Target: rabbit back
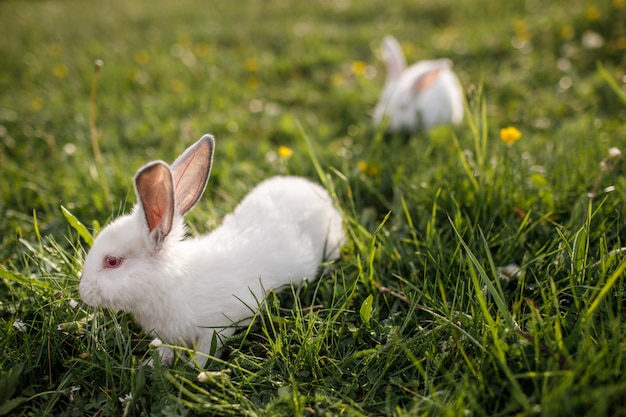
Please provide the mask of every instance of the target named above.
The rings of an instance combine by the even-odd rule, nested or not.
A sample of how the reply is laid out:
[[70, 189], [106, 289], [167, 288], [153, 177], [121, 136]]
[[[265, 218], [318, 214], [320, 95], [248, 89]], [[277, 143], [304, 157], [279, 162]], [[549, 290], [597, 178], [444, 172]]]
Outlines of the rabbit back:
[[180, 263], [180, 268], [186, 268], [186, 276], [179, 283], [181, 298], [187, 298], [186, 304], [170, 307], [169, 311], [195, 306], [189, 311], [181, 312], [181, 316], [188, 315], [184, 330], [179, 323], [173, 334], [189, 334], [192, 340], [204, 339], [203, 345], [212, 332], [199, 332], [199, 328], [215, 328], [223, 338], [233, 333], [236, 325], [245, 324], [253, 314], [266, 291], [297, 283], [305, 278], [315, 279], [320, 263], [337, 258], [344, 239], [341, 216], [334, 206], [328, 192], [318, 185], [298, 177], [275, 177], [261, 183], [246, 196], [231, 214], [225, 217], [222, 225], [211, 233], [182, 241], [177, 247], [178, 254], [171, 258], [186, 259]]

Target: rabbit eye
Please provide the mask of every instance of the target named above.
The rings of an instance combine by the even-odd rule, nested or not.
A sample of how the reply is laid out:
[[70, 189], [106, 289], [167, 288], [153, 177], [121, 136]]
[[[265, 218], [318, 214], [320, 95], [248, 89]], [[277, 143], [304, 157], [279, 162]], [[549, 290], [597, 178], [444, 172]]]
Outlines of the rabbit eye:
[[103, 262], [103, 267], [106, 269], [113, 269], [119, 267], [123, 262], [123, 258], [109, 255], [108, 255], [104, 257]]

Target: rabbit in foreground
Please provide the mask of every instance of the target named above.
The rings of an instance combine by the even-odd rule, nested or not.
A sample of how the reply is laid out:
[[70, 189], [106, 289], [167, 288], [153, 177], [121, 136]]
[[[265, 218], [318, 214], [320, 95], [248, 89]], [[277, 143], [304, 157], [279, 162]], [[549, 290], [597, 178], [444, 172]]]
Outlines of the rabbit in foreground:
[[[325, 189], [303, 178], [277, 176], [262, 182], [246, 196], [233, 213], [225, 217], [222, 225], [209, 234], [186, 239], [183, 217], [198, 201], [206, 187], [212, 163], [214, 140], [212, 136], [206, 135], [186, 150], [171, 166], [161, 161], [152, 162], [138, 170], [134, 180], [138, 201], [131, 214], [120, 217], [102, 230], [95, 240], [85, 260], [79, 287], [81, 297], [88, 305], [131, 312], [145, 331], [153, 333], [168, 343], [192, 347], [202, 353], [210, 353], [212, 340], [217, 340], [218, 350], [224, 338], [233, 334], [237, 325], [250, 318], [258, 299], [263, 299], [263, 291], [297, 282], [306, 277], [314, 278], [321, 262], [338, 258], [344, 238], [342, 219]], [[171, 362], [173, 352], [162, 348], [160, 354], [164, 361]], [[194, 355], [202, 365], [207, 359], [202, 355]]]
[[436, 125], [453, 123], [457, 124], [462, 121], [464, 114], [463, 96], [458, 79], [451, 69], [452, 61], [448, 59], [421, 61], [407, 68], [406, 59], [397, 40], [392, 36], [384, 36], [382, 45], [383, 57], [386, 63], [387, 76], [380, 100], [374, 110], [374, 121], [376, 125], [380, 125], [386, 115], [389, 119], [388, 132], [428, 130]]

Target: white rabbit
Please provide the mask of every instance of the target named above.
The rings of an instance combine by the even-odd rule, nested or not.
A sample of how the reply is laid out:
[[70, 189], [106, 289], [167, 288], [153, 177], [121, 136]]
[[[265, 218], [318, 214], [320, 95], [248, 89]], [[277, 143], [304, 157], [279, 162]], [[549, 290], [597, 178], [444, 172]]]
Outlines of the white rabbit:
[[458, 79], [451, 69], [452, 61], [448, 59], [421, 61], [407, 68], [406, 60], [398, 41], [392, 36], [386, 35], [383, 40], [382, 46], [383, 58], [386, 63], [387, 76], [380, 100], [376, 106], [373, 115], [375, 124], [379, 126], [385, 116], [389, 117], [388, 132], [428, 130], [436, 125], [453, 123], [457, 124], [462, 121], [464, 114], [463, 96]]
[[[206, 186], [212, 163], [214, 140], [212, 136], [206, 135], [186, 150], [171, 166], [161, 161], [152, 162], [139, 169], [134, 179], [138, 201], [131, 214], [120, 217], [102, 230], [96, 238], [85, 260], [79, 287], [81, 297], [87, 304], [130, 312], [146, 332], [151, 332], [168, 343], [193, 347], [200, 353], [210, 353], [212, 340], [217, 340], [218, 350], [224, 338], [233, 334], [236, 326], [250, 318], [265, 290], [298, 282], [305, 277], [314, 279], [321, 261], [338, 259], [344, 238], [342, 219], [325, 189], [305, 179], [296, 177], [275, 177], [261, 183], [248, 194], [234, 211], [223, 220], [223, 224], [210, 234], [185, 239], [184, 215], [200, 198]], [[162, 348], [160, 353], [164, 361], [172, 361], [172, 352]], [[207, 358], [203, 355], [195, 355], [202, 365]]]

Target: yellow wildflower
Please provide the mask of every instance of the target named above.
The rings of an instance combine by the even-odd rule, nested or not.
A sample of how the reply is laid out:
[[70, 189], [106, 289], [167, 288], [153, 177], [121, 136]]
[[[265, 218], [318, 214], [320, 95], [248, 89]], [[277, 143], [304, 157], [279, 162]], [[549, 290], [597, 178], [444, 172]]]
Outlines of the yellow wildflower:
[[67, 77], [68, 73], [68, 69], [66, 65], [62, 64], [57, 64], [53, 69], [53, 73], [56, 78], [62, 79]]
[[281, 159], [288, 159], [292, 156], [293, 152], [293, 150], [287, 146], [281, 145], [278, 149], [278, 154]]
[[353, 74], [358, 75], [363, 75], [365, 71], [366, 67], [366, 66], [365, 62], [361, 61], [354, 61], [351, 65], [351, 70]]
[[251, 72], [257, 72], [260, 67], [260, 63], [258, 59], [256, 58], [248, 58], [245, 63], [245, 67], [246, 71]]
[[516, 33], [519, 38], [526, 40], [530, 40], [531, 36], [527, 23], [523, 20], [519, 19], [515, 21], [514, 26], [515, 33]]
[[575, 31], [572, 25], [564, 25], [561, 29], [560, 34], [562, 39], [570, 39], [574, 37], [575, 35]]
[[501, 140], [510, 145], [512, 144], [521, 138], [522, 134], [518, 129], [512, 126], [508, 126], [510, 127], [502, 128], [500, 131], [500, 136]]
[[331, 82], [333, 86], [337, 86], [341, 85], [345, 83], [345, 78], [343, 74], [339, 73], [335, 73], [331, 75]]
[[247, 83], [247, 87], [252, 90], [255, 90], [259, 88], [261, 84], [260, 80], [256, 77], [254, 76], [252, 76], [248, 78]]
[[376, 176], [379, 172], [379, 167], [375, 164], [370, 164], [363, 160], [359, 160], [361, 161], [358, 161], [357, 165], [360, 171], [366, 175], [372, 177]]
[[173, 79], [175, 80], [172, 80], [170, 85], [173, 92], [179, 93], [183, 91], [185, 88], [185, 84], [182, 80], [178, 79]]
[[63, 51], [62, 46], [58, 43], [53, 43], [49, 45], [48, 46], [48, 51], [49, 55], [54, 56], [59, 56], [61, 55]]
[[586, 12], [588, 20], [593, 21], [598, 20], [601, 16], [601, 11], [595, 6], [590, 6], [587, 10]]
[[40, 111], [43, 107], [44, 102], [42, 98], [40, 97], [36, 97], [32, 99], [31, 104], [31, 109], [34, 111]]
[[210, 45], [207, 43], [202, 42], [195, 45], [194, 46], [194, 52], [196, 56], [200, 58], [205, 57], [209, 54], [210, 50]]
[[192, 43], [192, 39], [190, 35], [186, 33], [182, 33], [177, 36], [177, 43], [181, 46], [185, 48], [189, 48], [190, 47]]
[[149, 57], [148, 53], [144, 50], [140, 50], [135, 53], [134, 58], [135, 62], [139, 65], [146, 65], [149, 61]]

